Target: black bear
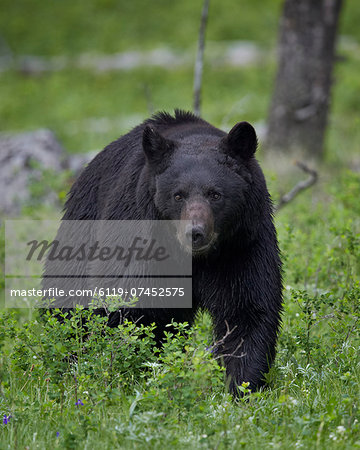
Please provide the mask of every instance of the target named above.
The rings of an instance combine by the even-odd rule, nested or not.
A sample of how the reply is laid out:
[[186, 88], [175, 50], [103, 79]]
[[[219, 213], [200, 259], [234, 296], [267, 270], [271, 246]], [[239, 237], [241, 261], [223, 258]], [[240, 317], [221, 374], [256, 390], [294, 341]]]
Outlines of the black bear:
[[[263, 174], [254, 156], [257, 146], [257, 137], [254, 129], [247, 121], [236, 124], [228, 134], [218, 129], [191, 113], [175, 109], [175, 115], [160, 113], [145, 121], [127, 134], [110, 144], [92, 160], [71, 188], [65, 207], [64, 220], [164, 220], [187, 219], [191, 224], [177, 237], [191, 247], [193, 262], [193, 308], [130, 310], [130, 317], [147, 323], [155, 322], [160, 333], [171, 320], [192, 322], [198, 310], [207, 310], [212, 316], [218, 346], [217, 351], [223, 358], [229, 380], [230, 391], [236, 395], [238, 385], [249, 381], [252, 391], [264, 384], [263, 374], [267, 372], [274, 358], [282, 304], [281, 264], [272, 214], [272, 205]], [[110, 320], [110, 326], [116, 326], [120, 318], [115, 314]]]

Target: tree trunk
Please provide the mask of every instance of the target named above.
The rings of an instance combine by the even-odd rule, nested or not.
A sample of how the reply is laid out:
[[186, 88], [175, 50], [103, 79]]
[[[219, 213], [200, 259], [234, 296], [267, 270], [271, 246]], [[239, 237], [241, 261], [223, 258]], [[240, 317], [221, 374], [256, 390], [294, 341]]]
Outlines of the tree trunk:
[[326, 129], [334, 60], [336, 33], [342, 0], [285, 0], [283, 15], [280, 26], [279, 55], [279, 64], [271, 106], [266, 143], [267, 147], [283, 151], [301, 151], [307, 155], [317, 158], [322, 156], [325, 129]]

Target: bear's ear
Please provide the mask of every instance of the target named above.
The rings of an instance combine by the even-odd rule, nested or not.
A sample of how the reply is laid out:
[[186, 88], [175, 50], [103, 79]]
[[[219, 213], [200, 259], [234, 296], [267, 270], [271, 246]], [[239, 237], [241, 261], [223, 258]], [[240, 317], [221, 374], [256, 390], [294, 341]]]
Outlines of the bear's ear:
[[225, 145], [225, 152], [227, 152], [236, 159], [240, 158], [243, 159], [247, 159], [251, 158], [254, 154], [257, 148], [258, 142], [256, 133], [254, 128], [247, 122], [239, 122], [233, 127], [223, 141]]
[[142, 143], [144, 152], [146, 156], [148, 163], [152, 166], [160, 168], [172, 153], [175, 146], [173, 141], [169, 140], [165, 138], [156, 130], [150, 126], [146, 126], [143, 132], [143, 138]]

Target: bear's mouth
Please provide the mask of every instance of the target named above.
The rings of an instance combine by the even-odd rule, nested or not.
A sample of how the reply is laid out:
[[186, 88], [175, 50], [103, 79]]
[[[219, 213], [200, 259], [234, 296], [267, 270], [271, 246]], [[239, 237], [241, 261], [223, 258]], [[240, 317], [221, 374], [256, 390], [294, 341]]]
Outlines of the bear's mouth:
[[187, 240], [183, 238], [184, 237], [178, 234], [178, 239], [182, 247], [185, 251], [187, 253], [189, 253], [196, 257], [206, 254], [214, 247], [214, 243], [215, 243], [218, 237], [218, 234], [213, 232], [209, 237], [209, 238], [205, 244], [199, 247], [195, 246], [193, 243], [193, 245], [189, 245]]

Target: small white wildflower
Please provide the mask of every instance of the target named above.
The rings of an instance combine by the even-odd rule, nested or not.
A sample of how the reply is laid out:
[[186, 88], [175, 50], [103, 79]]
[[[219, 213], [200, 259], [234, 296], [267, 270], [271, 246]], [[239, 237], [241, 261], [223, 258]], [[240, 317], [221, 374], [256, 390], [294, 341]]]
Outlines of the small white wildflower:
[[299, 313], [296, 313], [295, 316], [298, 317], [299, 317]]
[[207, 438], [207, 436], [208, 435], [204, 434], [200, 436], [203, 438]]
[[346, 430], [347, 429], [343, 426], [342, 425], [338, 426], [336, 430], [337, 430], [337, 433], [342, 434], [344, 434]]
[[334, 441], [338, 440], [337, 439], [336, 434], [335, 436], [335, 432], [334, 434], [333, 432], [329, 434], [329, 438]]

